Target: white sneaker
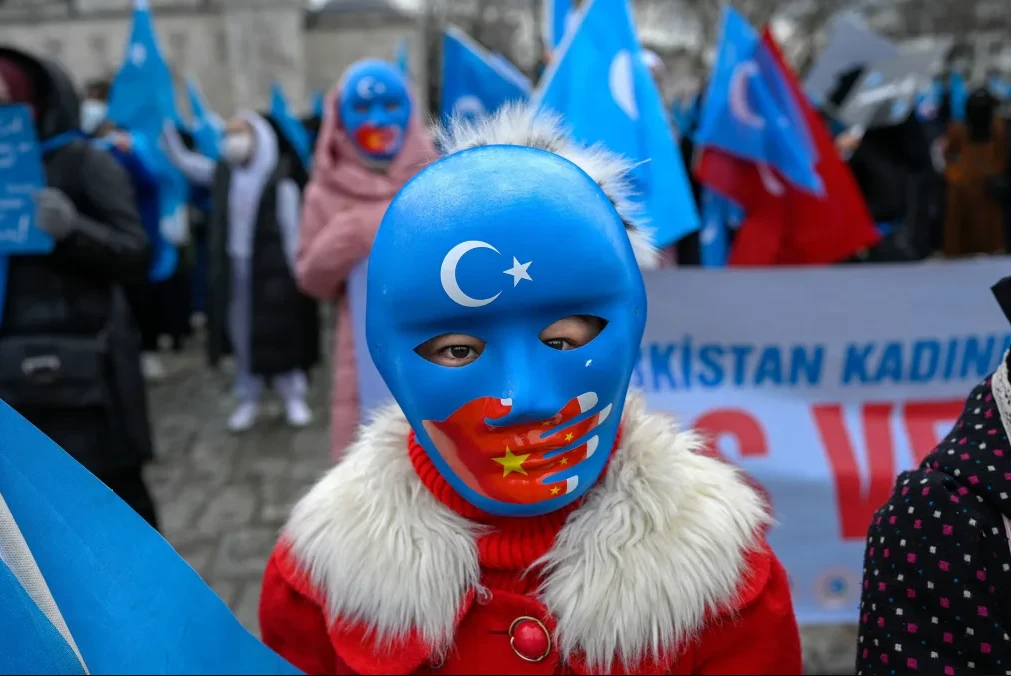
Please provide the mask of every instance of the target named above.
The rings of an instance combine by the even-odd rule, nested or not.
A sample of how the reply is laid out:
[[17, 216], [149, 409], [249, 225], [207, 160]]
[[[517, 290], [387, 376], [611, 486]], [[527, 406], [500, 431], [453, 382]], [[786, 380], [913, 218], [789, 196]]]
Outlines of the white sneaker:
[[158, 382], [162, 380], [166, 377], [167, 373], [164, 363], [158, 355], [154, 353], [143, 353], [141, 359], [141, 367], [144, 378], [150, 382]]
[[244, 402], [238, 406], [231, 416], [228, 423], [229, 430], [233, 432], [245, 432], [252, 428], [255, 424], [260, 412], [259, 404], [254, 402]]
[[311, 410], [303, 399], [293, 399], [285, 402], [285, 409], [286, 419], [289, 426], [297, 428], [307, 427], [311, 422], [313, 418]]

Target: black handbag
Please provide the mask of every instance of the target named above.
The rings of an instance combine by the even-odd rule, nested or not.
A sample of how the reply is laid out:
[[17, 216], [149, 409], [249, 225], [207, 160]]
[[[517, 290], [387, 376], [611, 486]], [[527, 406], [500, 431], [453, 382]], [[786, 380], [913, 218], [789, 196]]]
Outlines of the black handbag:
[[31, 336], [12, 336], [0, 340], [0, 398], [16, 409], [109, 408], [111, 404], [110, 387], [109, 337], [107, 329], [95, 336], [71, 336], [53, 335]]

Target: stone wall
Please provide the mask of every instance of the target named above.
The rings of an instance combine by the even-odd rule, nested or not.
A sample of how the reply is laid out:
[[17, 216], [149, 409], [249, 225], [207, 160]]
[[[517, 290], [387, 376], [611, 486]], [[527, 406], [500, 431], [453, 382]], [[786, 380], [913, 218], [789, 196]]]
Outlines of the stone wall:
[[[301, 110], [308, 105], [305, 71], [304, 11], [300, 2], [277, 1], [267, 6], [261, 2], [233, 3], [223, 8], [203, 0], [183, 0], [169, 5], [152, 1], [156, 28], [163, 53], [176, 79], [181, 111], [184, 116], [188, 113], [182, 82], [190, 76], [198, 81], [211, 107], [225, 116], [244, 107], [263, 108], [269, 102], [269, 88], [272, 81], [278, 80], [295, 106]], [[93, 10], [75, 17], [53, 15], [43, 20], [26, 14], [16, 7], [0, 11], [0, 44], [8, 44], [62, 63], [80, 86], [91, 79], [111, 76], [122, 61], [130, 26], [130, 16], [123, 6], [133, 4], [122, 0], [80, 0]]]

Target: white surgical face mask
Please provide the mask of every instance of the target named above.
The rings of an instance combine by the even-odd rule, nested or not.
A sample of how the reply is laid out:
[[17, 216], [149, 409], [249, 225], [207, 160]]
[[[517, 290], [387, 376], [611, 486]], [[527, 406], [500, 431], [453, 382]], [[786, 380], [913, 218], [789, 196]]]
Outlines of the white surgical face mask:
[[81, 130], [88, 134], [92, 134], [106, 118], [107, 114], [107, 104], [101, 101], [88, 99], [82, 103], [80, 112], [81, 122]]
[[235, 165], [245, 163], [251, 157], [253, 150], [253, 138], [251, 134], [246, 132], [237, 132], [226, 135], [222, 142], [220, 150], [223, 158], [229, 163]]

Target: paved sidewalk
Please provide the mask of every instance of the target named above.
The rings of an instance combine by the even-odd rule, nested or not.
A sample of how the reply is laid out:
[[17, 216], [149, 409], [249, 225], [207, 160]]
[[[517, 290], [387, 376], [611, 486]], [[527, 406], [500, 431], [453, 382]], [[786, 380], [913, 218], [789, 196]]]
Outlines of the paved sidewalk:
[[278, 400], [269, 397], [265, 402], [266, 413], [252, 431], [236, 436], [225, 427], [233, 406], [228, 374], [209, 371], [197, 346], [180, 355], [165, 355], [169, 376], [151, 389], [151, 411], [155, 431], [158, 459], [147, 472], [155, 496], [165, 537], [233, 610], [246, 628], [258, 634], [257, 609], [263, 567], [291, 506], [331, 464], [326, 429], [328, 372], [320, 369], [313, 381], [311, 398], [316, 419], [310, 427], [296, 431], [286, 427]]

